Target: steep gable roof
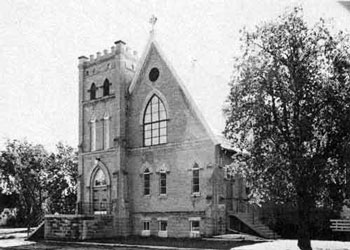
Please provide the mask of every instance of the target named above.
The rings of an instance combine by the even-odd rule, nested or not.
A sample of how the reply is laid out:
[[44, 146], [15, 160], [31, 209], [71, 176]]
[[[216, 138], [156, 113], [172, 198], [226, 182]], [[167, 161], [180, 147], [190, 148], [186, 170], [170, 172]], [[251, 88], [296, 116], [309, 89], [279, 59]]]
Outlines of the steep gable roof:
[[[128, 89], [129, 94], [131, 94], [139, 83], [140, 85], [140, 80], [149, 57], [153, 49], [156, 49], [159, 55], [162, 59], [173, 75], [183, 92], [191, 107], [195, 114], [202, 124], [215, 145], [220, 144], [222, 148], [235, 151], [239, 151], [231, 147], [229, 142], [224, 137], [221, 132], [224, 124], [224, 121], [221, 109], [224, 101], [222, 98], [213, 103], [213, 105], [203, 105], [201, 110], [193, 98], [200, 92], [203, 93], [201, 97], [197, 98], [201, 104], [208, 104], [214, 99], [212, 91], [216, 84], [217, 84], [216, 79], [208, 79], [199, 72], [189, 81], [194, 81], [208, 85], [209, 89], [201, 88], [201, 91], [195, 90], [192, 85], [192, 91], [189, 91], [177, 73], [172, 64], [165, 56], [163, 51], [155, 39], [155, 35], [151, 31], [150, 37], [139, 61], [136, 70], [136, 72]], [[207, 113], [206, 120], [203, 113]], [[210, 119], [212, 124], [208, 123]], [[203, 98], [204, 95], [207, 98]], [[218, 92], [214, 90], [214, 92]]]
[[212, 131], [207, 123], [199, 109], [195, 103], [187, 89], [171, 64], [164, 55], [164, 54], [160, 47], [155, 39], [153, 31], [151, 33], [150, 38], [142, 55], [137, 67], [135, 75], [130, 85], [128, 91], [131, 95], [133, 91], [138, 83], [142, 73], [142, 71], [145, 66], [147, 59], [151, 52], [152, 46], [156, 49], [159, 55], [163, 60], [175, 78], [180, 87], [189, 103], [194, 113], [200, 121], [206, 130], [209, 136], [212, 140], [215, 145], [220, 143], [217, 138]]

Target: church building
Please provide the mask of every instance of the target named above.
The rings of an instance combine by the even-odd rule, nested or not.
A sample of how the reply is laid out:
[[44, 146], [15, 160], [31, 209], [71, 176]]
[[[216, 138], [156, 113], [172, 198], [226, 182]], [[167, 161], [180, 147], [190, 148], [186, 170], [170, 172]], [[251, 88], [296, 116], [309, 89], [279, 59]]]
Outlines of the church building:
[[78, 201], [81, 213], [92, 212], [96, 214], [109, 214], [113, 216], [113, 227], [116, 233], [122, 235], [155, 235], [161, 237], [194, 237], [224, 233], [226, 228], [225, 196], [223, 163], [228, 159], [222, 148], [199, 111], [185, 87], [170, 64], [166, 59], [152, 34], [140, 61], [136, 58], [136, 53], [130, 50], [123, 41], [116, 42], [110, 53], [98, 54], [96, 58], [80, 57], [79, 68], [79, 148], [79, 171], [80, 175]]
[[165, 237], [198, 237], [225, 234], [236, 222], [234, 215], [245, 210], [242, 201], [247, 199], [242, 180], [229, 175], [225, 170], [232, 161], [232, 156], [236, 151], [214, 134], [175, 70], [165, 56], [152, 33], [140, 59], [123, 41], [117, 41], [112, 48], [89, 58], [83, 56], [79, 57], [79, 165], [77, 215], [50, 215], [45, 217], [45, 239], [87, 239], [133, 235]]

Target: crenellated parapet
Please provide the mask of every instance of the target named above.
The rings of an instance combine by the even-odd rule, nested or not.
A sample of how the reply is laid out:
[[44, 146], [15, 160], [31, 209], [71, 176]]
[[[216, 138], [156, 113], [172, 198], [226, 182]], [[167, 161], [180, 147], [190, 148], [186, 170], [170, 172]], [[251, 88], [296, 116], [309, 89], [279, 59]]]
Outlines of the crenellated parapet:
[[104, 49], [103, 52], [97, 52], [94, 56], [92, 53], [89, 57], [89, 58], [85, 56], [81, 56], [77, 59], [79, 59], [79, 66], [83, 66], [88, 67], [92, 65], [100, 63], [100, 62], [108, 60], [112, 58], [117, 55], [124, 55], [124, 57], [128, 59], [136, 62], [138, 60], [138, 56], [137, 51], [133, 50], [129, 47], [128, 47], [124, 41], [120, 40], [119, 40], [117, 41], [116, 41], [114, 46], [113, 46], [109, 49]]

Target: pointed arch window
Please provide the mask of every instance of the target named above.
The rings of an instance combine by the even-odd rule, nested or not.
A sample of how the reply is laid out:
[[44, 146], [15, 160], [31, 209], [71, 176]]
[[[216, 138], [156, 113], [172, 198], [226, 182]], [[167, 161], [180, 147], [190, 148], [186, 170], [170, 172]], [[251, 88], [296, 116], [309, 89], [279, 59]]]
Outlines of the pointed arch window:
[[103, 87], [103, 96], [108, 96], [110, 93], [110, 83], [108, 79], [107, 78], [104, 82]]
[[160, 195], [166, 195], [167, 193], [167, 175], [165, 171], [161, 171], [159, 175], [159, 191]]
[[167, 115], [165, 107], [161, 99], [157, 95], [153, 95], [146, 107], [143, 120], [144, 138], [144, 146], [149, 146], [154, 145], [163, 144], [167, 142]]
[[98, 170], [97, 171], [95, 175], [94, 182], [94, 187], [105, 186], [107, 185], [106, 177], [102, 170], [100, 169]]
[[195, 163], [194, 167], [193, 165], [192, 174], [192, 193], [195, 194], [199, 194], [200, 190], [200, 185], [199, 180], [200, 182], [199, 175], [199, 168], [198, 164]]
[[144, 175], [144, 195], [149, 195], [150, 193], [150, 172], [148, 168], [146, 170], [145, 168]]
[[90, 100], [92, 100], [96, 99], [96, 93], [97, 89], [95, 83], [92, 83], [91, 87], [90, 88]]

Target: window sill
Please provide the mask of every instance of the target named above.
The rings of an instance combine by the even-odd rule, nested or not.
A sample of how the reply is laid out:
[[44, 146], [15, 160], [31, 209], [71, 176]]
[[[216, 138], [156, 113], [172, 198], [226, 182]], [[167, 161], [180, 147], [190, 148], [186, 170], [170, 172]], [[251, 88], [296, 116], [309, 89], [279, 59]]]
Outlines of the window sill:
[[200, 197], [201, 195], [201, 193], [199, 192], [194, 192], [196, 193], [192, 193], [191, 196], [192, 197], [197, 198], [195, 197]]
[[150, 230], [142, 230], [141, 232], [141, 236], [150, 236]]
[[160, 194], [159, 197], [159, 199], [167, 199], [167, 194]]
[[81, 103], [85, 104], [83, 105], [87, 104], [91, 104], [101, 101], [110, 99], [115, 98], [115, 94], [109, 94], [109, 95], [96, 98], [97, 99], [89, 100], [85, 100]]
[[200, 236], [200, 231], [190, 231], [190, 238], [199, 238]]
[[159, 237], [164, 237], [164, 238], [168, 237], [167, 231], [159, 231], [158, 234]]
[[162, 143], [153, 145], [143, 145], [143, 148], [149, 148], [150, 149], [164, 146], [164, 145], [168, 144], [168, 142], [164, 142], [166, 143]]

